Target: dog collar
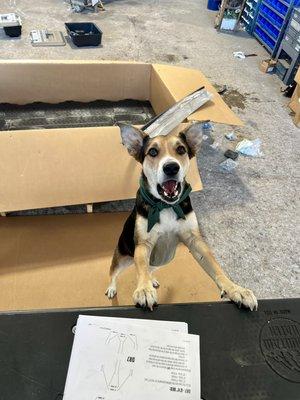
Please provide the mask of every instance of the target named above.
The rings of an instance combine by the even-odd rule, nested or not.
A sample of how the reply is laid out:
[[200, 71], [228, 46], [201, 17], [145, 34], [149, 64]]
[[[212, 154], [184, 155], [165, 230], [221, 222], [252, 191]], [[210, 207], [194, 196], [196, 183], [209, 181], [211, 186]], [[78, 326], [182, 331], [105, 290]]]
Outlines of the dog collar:
[[177, 202], [173, 204], [169, 204], [164, 202], [160, 200], [154, 200], [149, 192], [145, 187], [143, 179], [141, 177], [140, 181], [140, 185], [139, 192], [143, 199], [149, 206], [148, 219], [148, 223], [147, 232], [150, 232], [154, 225], [160, 222], [160, 213], [163, 209], [172, 208], [176, 214], [179, 219], [185, 219], [185, 215], [180, 205], [184, 200], [188, 197], [192, 190], [191, 186], [187, 183], [185, 188], [183, 192]]

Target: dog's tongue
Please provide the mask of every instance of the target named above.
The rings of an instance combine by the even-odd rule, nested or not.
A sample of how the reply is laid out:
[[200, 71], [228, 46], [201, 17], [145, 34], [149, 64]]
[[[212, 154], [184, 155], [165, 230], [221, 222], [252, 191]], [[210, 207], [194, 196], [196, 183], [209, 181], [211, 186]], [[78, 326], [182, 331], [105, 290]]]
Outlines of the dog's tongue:
[[177, 182], [174, 180], [170, 180], [163, 183], [162, 186], [165, 192], [169, 195], [173, 195], [175, 191], [177, 186]]

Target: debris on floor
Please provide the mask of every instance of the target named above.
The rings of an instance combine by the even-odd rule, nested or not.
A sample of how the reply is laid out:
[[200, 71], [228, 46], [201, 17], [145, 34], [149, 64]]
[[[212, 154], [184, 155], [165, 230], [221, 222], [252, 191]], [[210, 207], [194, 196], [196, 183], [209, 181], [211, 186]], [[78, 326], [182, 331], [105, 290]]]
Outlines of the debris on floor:
[[239, 153], [244, 155], [253, 157], [257, 157], [262, 155], [260, 148], [261, 144], [261, 140], [258, 138], [253, 141], [246, 139], [245, 139], [238, 143], [235, 150]]
[[225, 157], [230, 159], [235, 160], [237, 159], [239, 154], [237, 154], [239, 153], [232, 150], [229, 149], [225, 151], [224, 155]]
[[50, 31], [47, 29], [44, 29], [40, 30], [32, 30], [30, 33], [31, 44], [34, 46], [41, 46], [39, 47], [48, 46], [65, 46], [66, 43], [62, 32], [60, 31]]
[[237, 140], [237, 134], [236, 136], [235, 132], [231, 131], [233, 132], [230, 132], [226, 134], [225, 135], [226, 139], [230, 140], [228, 141], [233, 141]]
[[217, 140], [214, 140], [212, 144], [210, 146], [211, 149], [216, 150], [219, 148], [221, 143]]
[[227, 90], [227, 85], [221, 85], [223, 86], [215, 85], [216, 89], [218, 92], [218, 94], [223, 95]]
[[224, 171], [225, 172], [230, 172], [236, 168], [238, 164], [238, 163], [230, 158], [227, 159], [221, 163], [219, 165], [220, 170]]
[[258, 55], [255, 53], [246, 54], [243, 52], [239, 51], [237, 52], [233, 52], [233, 56], [236, 58], [240, 59], [244, 59], [250, 57], [254, 57]]
[[247, 58], [246, 57], [244, 52], [239, 51], [237, 52], [233, 52], [233, 54], [234, 58], [243, 59]]
[[78, 13], [86, 11], [91, 11], [96, 12], [100, 10], [105, 11], [104, 6], [101, 0], [70, 0], [70, 4], [73, 11], [77, 13]]
[[261, 72], [265, 73], [269, 73], [273, 72], [276, 65], [277, 61], [270, 58], [271, 59], [266, 59], [261, 61], [259, 68]]
[[206, 121], [202, 123], [202, 139], [206, 141], [207, 143], [212, 144], [213, 144], [214, 140], [212, 136], [212, 131], [214, 130], [212, 122]]

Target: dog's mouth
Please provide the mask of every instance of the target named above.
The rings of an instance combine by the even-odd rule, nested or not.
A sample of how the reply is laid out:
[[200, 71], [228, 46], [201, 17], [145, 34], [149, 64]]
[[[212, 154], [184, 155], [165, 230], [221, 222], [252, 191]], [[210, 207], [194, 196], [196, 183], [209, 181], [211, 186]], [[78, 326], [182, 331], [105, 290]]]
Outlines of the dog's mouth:
[[181, 190], [181, 183], [175, 180], [169, 180], [167, 181], [166, 181], [161, 184], [157, 184], [157, 190], [160, 196], [165, 200], [169, 202], [173, 202], [177, 200]]

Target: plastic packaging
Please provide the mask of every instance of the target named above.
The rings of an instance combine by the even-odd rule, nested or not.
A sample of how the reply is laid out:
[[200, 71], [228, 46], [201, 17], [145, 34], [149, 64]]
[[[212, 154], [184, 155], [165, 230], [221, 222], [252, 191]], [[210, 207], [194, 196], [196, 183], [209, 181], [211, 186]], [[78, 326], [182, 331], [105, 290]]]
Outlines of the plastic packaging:
[[228, 159], [219, 164], [220, 171], [221, 170], [226, 172], [230, 172], [236, 168], [238, 164], [237, 162], [229, 158]]
[[255, 157], [261, 156], [262, 154], [260, 150], [261, 142], [262, 141], [258, 138], [253, 141], [251, 141], [247, 139], [245, 139], [238, 143], [235, 150], [241, 154], [248, 156]]
[[226, 134], [225, 135], [226, 139], [231, 140], [229, 141], [233, 141], [237, 140], [237, 136], [236, 136], [235, 132], [231, 131], [233, 132], [230, 132]]

